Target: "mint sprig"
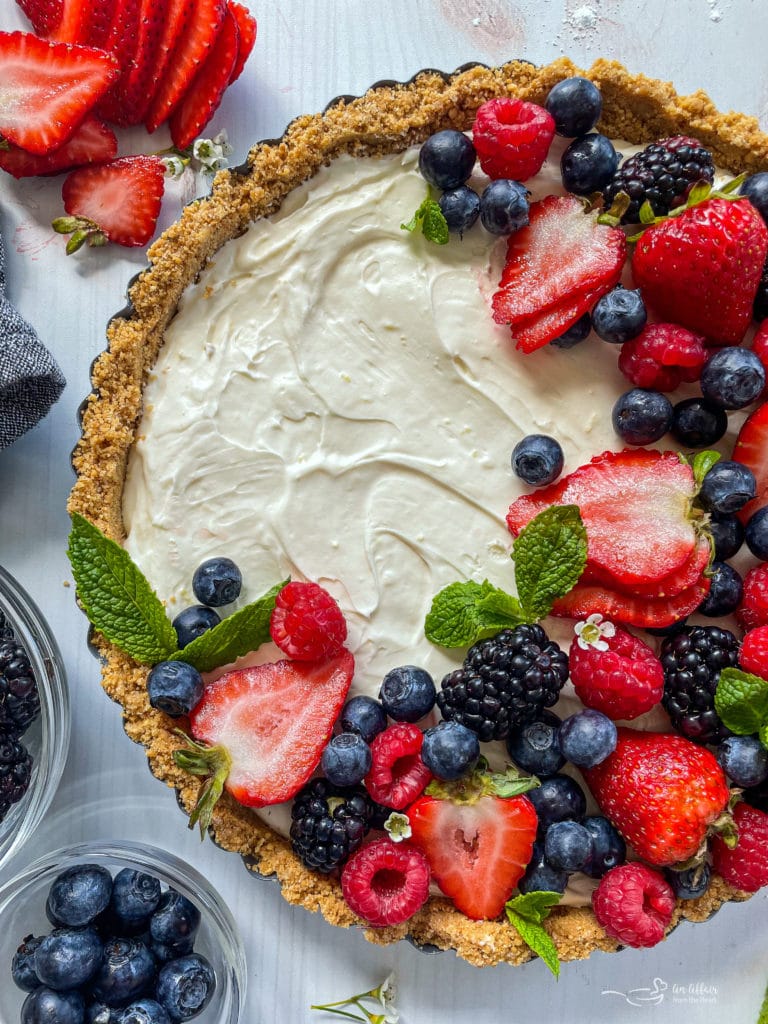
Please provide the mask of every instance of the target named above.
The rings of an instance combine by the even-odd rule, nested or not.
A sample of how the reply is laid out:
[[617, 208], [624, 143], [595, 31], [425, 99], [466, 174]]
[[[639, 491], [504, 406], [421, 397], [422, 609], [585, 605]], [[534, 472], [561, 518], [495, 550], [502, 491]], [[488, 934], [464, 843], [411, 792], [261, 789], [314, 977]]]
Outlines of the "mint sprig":
[[518, 932], [523, 940], [543, 961], [555, 977], [559, 977], [560, 965], [557, 949], [552, 939], [543, 926], [543, 921], [548, 917], [552, 907], [558, 904], [562, 897], [560, 893], [543, 891], [536, 891], [516, 896], [508, 901], [505, 907], [507, 917], [510, 923]]
[[721, 671], [715, 695], [715, 710], [727, 728], [738, 735], [751, 735], [757, 733], [764, 746], [768, 747], [768, 681], [738, 668], [727, 667]]
[[419, 206], [410, 221], [401, 224], [401, 229], [411, 232], [421, 232], [427, 240], [440, 245], [447, 244], [449, 240], [449, 231], [447, 222], [437, 201], [428, 195]]
[[513, 546], [512, 554], [518, 598], [487, 582], [466, 581], [450, 584], [436, 595], [425, 621], [425, 634], [432, 643], [447, 647], [464, 647], [507, 628], [526, 623], [535, 622], [549, 613], [555, 600], [569, 592], [583, 573], [587, 555], [587, 536], [577, 505], [552, 506], [542, 511], [521, 531]]

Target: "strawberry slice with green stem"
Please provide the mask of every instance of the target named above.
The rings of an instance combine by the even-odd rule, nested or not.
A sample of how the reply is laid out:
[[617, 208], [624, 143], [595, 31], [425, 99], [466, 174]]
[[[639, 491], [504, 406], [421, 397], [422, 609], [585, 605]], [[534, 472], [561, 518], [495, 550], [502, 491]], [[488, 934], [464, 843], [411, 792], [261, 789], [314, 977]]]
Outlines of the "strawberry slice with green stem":
[[176, 764], [192, 774], [207, 777], [190, 820], [190, 828], [198, 823], [204, 836], [215, 805], [223, 789], [246, 807], [262, 807], [283, 802], [293, 797], [316, 769], [347, 695], [354, 672], [354, 657], [346, 650], [332, 660], [313, 663], [284, 660], [227, 673], [206, 686], [205, 694], [190, 716], [190, 728], [194, 743], [173, 753]]
[[102, 163], [114, 159], [117, 153], [117, 140], [113, 131], [97, 118], [88, 115], [67, 142], [57, 149], [45, 155], [33, 155], [13, 145], [6, 149], [0, 148], [0, 168], [18, 178], [32, 176], [56, 174], [64, 170], [91, 164]]
[[757, 488], [756, 497], [736, 513], [745, 525], [754, 512], [768, 504], [768, 401], [761, 405], [746, 419], [739, 432], [732, 456], [734, 460], [747, 466], [755, 476]]

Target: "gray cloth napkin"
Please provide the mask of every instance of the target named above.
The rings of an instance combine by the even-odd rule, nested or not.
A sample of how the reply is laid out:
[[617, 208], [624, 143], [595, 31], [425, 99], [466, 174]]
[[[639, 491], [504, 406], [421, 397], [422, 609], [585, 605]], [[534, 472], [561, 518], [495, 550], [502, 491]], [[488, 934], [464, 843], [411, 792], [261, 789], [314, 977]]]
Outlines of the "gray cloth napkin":
[[5, 448], [44, 417], [62, 393], [66, 382], [57, 364], [35, 333], [5, 296], [5, 255], [2, 240], [0, 236], [0, 448]]

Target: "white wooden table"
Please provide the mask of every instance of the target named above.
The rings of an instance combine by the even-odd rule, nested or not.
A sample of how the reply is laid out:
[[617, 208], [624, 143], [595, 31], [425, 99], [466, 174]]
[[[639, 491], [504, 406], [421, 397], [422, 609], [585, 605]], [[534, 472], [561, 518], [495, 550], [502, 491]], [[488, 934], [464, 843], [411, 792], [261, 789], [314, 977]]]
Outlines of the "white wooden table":
[[[0, 559], [42, 606], [60, 642], [70, 679], [74, 719], [70, 760], [50, 817], [14, 866], [70, 841], [109, 836], [151, 840], [189, 859], [214, 881], [236, 914], [248, 950], [249, 988], [244, 1024], [330, 1020], [307, 1007], [372, 987], [394, 968], [400, 985], [399, 1007], [407, 1024], [459, 1024], [472, 1018], [507, 1022], [558, 1020], [572, 1024], [634, 1021], [747, 1024], [755, 1020], [768, 976], [768, 894], [758, 894], [747, 906], [727, 905], [706, 927], [682, 926], [660, 947], [567, 965], [556, 984], [539, 961], [520, 968], [473, 969], [450, 953], [429, 957], [404, 944], [382, 949], [368, 945], [358, 933], [333, 929], [318, 917], [284, 903], [276, 885], [253, 880], [237, 861], [187, 831], [172, 795], [148, 774], [142, 750], [125, 738], [118, 710], [100, 690], [98, 665], [85, 647], [86, 622], [76, 607], [65, 552], [68, 527], [65, 505], [72, 478], [68, 456], [77, 438], [76, 409], [89, 389], [89, 364], [103, 346], [106, 320], [122, 305], [126, 282], [143, 264], [143, 251], [97, 250], [66, 259], [63, 242], [48, 226], [60, 208], [59, 179], [0, 180], [0, 228], [7, 243], [9, 294], [55, 354], [69, 382], [63, 398], [42, 425], [0, 455]], [[619, 59], [631, 69], [673, 81], [681, 92], [704, 88], [720, 106], [756, 114], [768, 128], [768, 5], [762, 0], [403, 0], [246, 0], [260, 22], [258, 44], [241, 80], [229, 91], [209, 133], [226, 126], [238, 163], [254, 140], [277, 136], [294, 115], [319, 109], [339, 93], [359, 93], [379, 78], [406, 79], [423, 66], [450, 70], [470, 60], [496, 63], [517, 56], [541, 63], [565, 53], [584, 66], [600, 55]], [[121, 153], [161, 148], [166, 138], [136, 131], [121, 138]], [[0, 29], [27, 27], [13, 0], [0, 0]], [[161, 227], [175, 219], [185, 195], [178, 188], [165, 198]]]

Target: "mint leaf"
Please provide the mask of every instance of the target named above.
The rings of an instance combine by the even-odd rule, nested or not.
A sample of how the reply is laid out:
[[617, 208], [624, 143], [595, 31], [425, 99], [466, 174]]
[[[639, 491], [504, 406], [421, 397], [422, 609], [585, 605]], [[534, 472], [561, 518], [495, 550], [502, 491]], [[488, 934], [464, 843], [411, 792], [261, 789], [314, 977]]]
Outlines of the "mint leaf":
[[541, 512], [521, 531], [514, 544], [513, 555], [518, 596], [527, 622], [535, 622], [547, 615], [556, 599], [570, 591], [584, 571], [587, 554], [587, 536], [577, 505], [552, 506]]
[[502, 629], [515, 626], [526, 620], [521, 616], [519, 605], [515, 598], [494, 587], [486, 580], [481, 584], [471, 580], [450, 584], [436, 595], [425, 621], [425, 634], [431, 642], [448, 648], [468, 646], [477, 640], [494, 634]]
[[560, 893], [541, 891], [519, 895], [508, 901], [505, 908], [508, 920], [527, 944], [544, 962], [555, 977], [559, 977], [560, 965], [556, 946], [547, 931], [543, 928], [542, 923], [550, 913], [551, 908], [559, 903], [562, 897]]
[[711, 468], [721, 459], [720, 452], [709, 450], [699, 452], [690, 460], [697, 492], [701, 487], [704, 478]]
[[715, 695], [715, 710], [727, 728], [739, 735], [748, 735], [761, 732], [761, 741], [764, 741], [765, 734], [764, 730], [768, 723], [768, 681], [739, 669], [728, 667], [721, 671]]
[[67, 553], [71, 564], [79, 599], [92, 625], [110, 641], [139, 662], [152, 665], [168, 658], [178, 649], [177, 637], [163, 605], [144, 576], [124, 549], [78, 513], [73, 513]]
[[768, 1024], [768, 988], [766, 988], [765, 995], [761, 1006], [756, 1024]]
[[760, 741], [764, 747], [768, 748], [768, 722], [764, 723], [759, 730], [759, 737]]
[[447, 244], [449, 240], [449, 234], [447, 222], [437, 202], [428, 195], [418, 208], [409, 222], [400, 224], [401, 229], [411, 232], [421, 232], [428, 240], [437, 244]]
[[189, 663], [202, 672], [208, 672], [222, 665], [231, 663], [239, 657], [257, 649], [270, 638], [269, 625], [277, 594], [287, 584], [286, 580], [274, 586], [260, 598], [227, 617], [214, 627], [199, 636], [184, 648], [173, 655], [173, 659]]

